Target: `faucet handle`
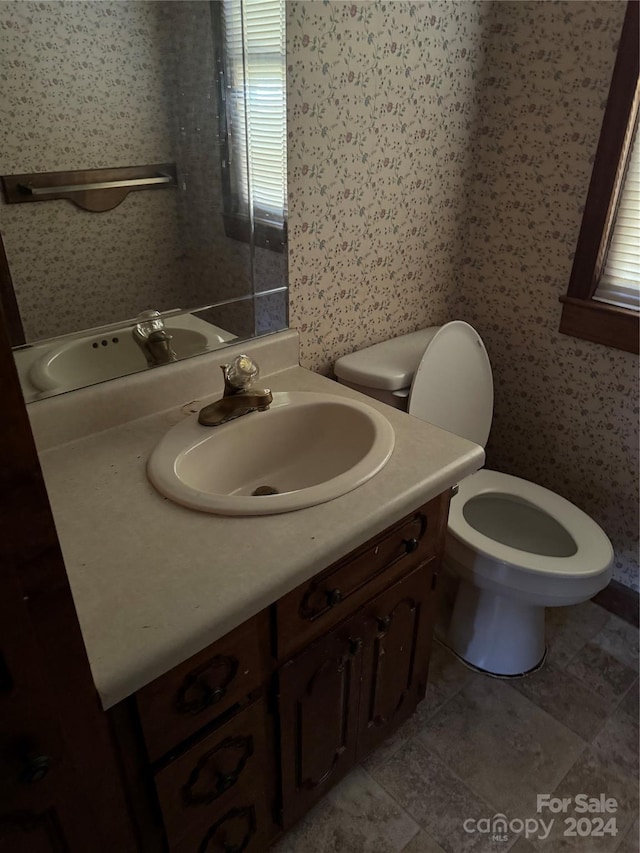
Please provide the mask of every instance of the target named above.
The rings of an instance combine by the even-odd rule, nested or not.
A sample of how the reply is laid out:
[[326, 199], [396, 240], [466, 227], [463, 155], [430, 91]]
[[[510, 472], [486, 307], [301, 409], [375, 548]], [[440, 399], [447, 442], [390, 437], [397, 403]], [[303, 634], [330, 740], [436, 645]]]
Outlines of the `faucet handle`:
[[159, 312], [155, 310], [147, 310], [140, 313], [136, 320], [135, 331], [144, 338], [148, 338], [153, 332], [165, 330], [164, 322]]
[[142, 351], [149, 367], [172, 362], [178, 360], [175, 352], [171, 347], [172, 336], [166, 328], [159, 312], [153, 310], [149, 310], [141, 313], [132, 329], [132, 336]]
[[259, 368], [257, 364], [253, 359], [246, 355], [238, 355], [230, 365], [223, 366], [225, 381], [225, 386], [229, 385], [235, 391], [243, 391], [248, 389], [259, 377]]

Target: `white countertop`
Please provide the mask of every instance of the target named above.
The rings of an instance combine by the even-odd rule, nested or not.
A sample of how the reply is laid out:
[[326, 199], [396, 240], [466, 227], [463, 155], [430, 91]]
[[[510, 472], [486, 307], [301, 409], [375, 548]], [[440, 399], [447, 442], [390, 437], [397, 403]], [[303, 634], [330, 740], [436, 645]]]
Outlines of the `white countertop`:
[[[167, 430], [186, 415], [181, 406], [123, 423], [42, 451], [41, 462], [94, 679], [104, 705], [107, 709], [210, 644], [389, 525], [482, 466], [485, 454], [480, 447], [294, 365], [265, 378], [264, 384], [276, 391], [312, 390], [357, 398], [384, 412], [396, 432], [395, 450], [386, 466], [368, 482], [344, 496], [318, 506], [279, 515], [244, 518], [223, 517], [186, 509], [159, 495], [147, 480], [144, 466], [151, 451]], [[201, 399], [194, 410], [220, 394]]]

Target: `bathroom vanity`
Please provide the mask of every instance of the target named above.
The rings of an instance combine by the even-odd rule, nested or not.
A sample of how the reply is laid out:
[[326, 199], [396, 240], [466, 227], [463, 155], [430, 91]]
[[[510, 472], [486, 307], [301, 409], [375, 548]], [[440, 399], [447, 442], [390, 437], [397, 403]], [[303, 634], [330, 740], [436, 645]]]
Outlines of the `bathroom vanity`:
[[[425, 693], [438, 571], [443, 548], [451, 486], [483, 464], [483, 452], [478, 446], [370, 400], [388, 418], [395, 432], [395, 450], [385, 467], [363, 486], [326, 503], [279, 515], [231, 518], [190, 510], [164, 499], [148, 482], [144, 467], [151, 451], [169, 428], [221, 394], [220, 357], [215, 353], [144, 376], [135, 376], [37, 404], [30, 411], [43, 469], [94, 679], [110, 719], [141, 851], [262, 851], [299, 819], [350, 769], [411, 714]], [[313, 391], [362, 400], [358, 393], [297, 367], [297, 337], [291, 331], [251, 344], [250, 351], [262, 366], [264, 383], [276, 391]]]
[[[142, 732], [144, 747], [133, 761], [129, 754], [129, 796], [144, 805], [137, 822], [149, 850], [157, 849], [164, 833], [171, 851], [222, 850], [263, 851], [277, 835], [297, 821], [339, 779], [413, 712], [426, 687], [437, 573], [449, 499], [442, 494], [274, 603], [221, 639], [140, 690], [111, 714], [123, 754], [138, 730]], [[141, 781], [153, 783], [145, 791], [140, 788]]]

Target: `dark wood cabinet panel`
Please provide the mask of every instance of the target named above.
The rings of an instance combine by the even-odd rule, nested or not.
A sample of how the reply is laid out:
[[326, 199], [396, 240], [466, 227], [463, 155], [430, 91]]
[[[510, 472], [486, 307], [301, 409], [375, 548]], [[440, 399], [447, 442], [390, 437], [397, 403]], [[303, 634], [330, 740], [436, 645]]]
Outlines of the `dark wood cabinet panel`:
[[434, 613], [434, 579], [438, 560], [434, 558], [374, 598], [358, 613], [283, 667], [280, 672], [280, 706], [283, 825], [285, 829], [295, 822], [360, 759], [409, 717], [425, 693]]
[[425, 696], [434, 614], [436, 569], [437, 562], [435, 558], [375, 598], [364, 610], [364, 625], [363, 672], [360, 705], [357, 757], [362, 758], [412, 714], [417, 704]]
[[273, 823], [265, 800], [260, 788], [256, 787], [239, 793], [228, 803], [227, 807], [206, 826], [195, 828], [177, 844], [169, 845], [170, 853], [265, 853], [273, 837]]
[[297, 820], [339, 779], [345, 774], [355, 761], [364, 627], [361, 619], [356, 617], [332, 632], [281, 669], [279, 681], [282, 783], [283, 810], [282, 819], [285, 830]]
[[260, 797], [271, 812], [275, 795], [272, 729], [264, 699], [259, 699], [198, 743], [157, 773], [155, 779], [166, 831], [170, 844], [175, 844], [188, 834], [199, 828], [204, 831], [227, 813], [234, 798], [248, 790]]
[[[112, 853], [132, 853], [136, 846], [120, 782], [119, 770], [106, 719], [99, 702], [73, 600], [21, 389], [5, 328], [2, 301], [0, 297], [0, 387], [2, 391], [3, 416], [0, 422], [0, 852], [5, 853]], [[0, 235], [0, 276], [5, 262]]]
[[247, 695], [260, 687], [267, 681], [270, 671], [270, 650], [268, 613], [263, 611], [231, 632], [203, 651], [154, 681], [136, 694], [139, 713], [150, 760], [155, 761], [236, 704], [246, 699]]
[[382, 590], [437, 554], [441, 545], [448, 508], [448, 495], [441, 495], [423, 506], [308, 582], [302, 585], [278, 601], [276, 605], [277, 623], [277, 655], [279, 660], [285, 660], [325, 633]]
[[6, 817], [0, 818], [0, 853], [70, 853], [70, 849], [59, 821], [54, 809], [50, 809], [41, 814], [27, 813], [18, 814], [11, 818]]

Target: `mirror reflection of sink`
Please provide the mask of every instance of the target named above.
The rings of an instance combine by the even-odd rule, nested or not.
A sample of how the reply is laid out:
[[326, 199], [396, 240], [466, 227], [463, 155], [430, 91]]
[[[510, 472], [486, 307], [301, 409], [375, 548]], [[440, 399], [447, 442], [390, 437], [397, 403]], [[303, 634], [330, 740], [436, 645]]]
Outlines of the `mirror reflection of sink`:
[[[74, 340], [52, 349], [33, 365], [30, 372], [30, 378], [33, 384], [42, 391], [71, 386], [82, 386], [106, 380], [145, 369], [147, 365], [143, 354], [131, 336], [130, 329]], [[197, 354], [204, 351], [207, 345], [207, 339], [202, 333], [188, 329], [172, 328], [168, 325], [167, 330], [173, 337], [171, 344], [179, 358]]]
[[[130, 325], [102, 330], [84, 336], [64, 339], [56, 344], [43, 347], [43, 353], [32, 362], [28, 372], [29, 381], [39, 392], [77, 388], [147, 369], [144, 355], [133, 339]], [[215, 349], [235, 336], [188, 314], [166, 318], [166, 329], [173, 337], [171, 344], [179, 359]]]
[[170, 429], [153, 451], [147, 466], [148, 478], [161, 494], [186, 507], [212, 513], [238, 516], [282, 513], [330, 501], [360, 486], [381, 470], [391, 456], [395, 440], [393, 428], [380, 412], [361, 402], [328, 394], [308, 392], [275, 393], [270, 410], [245, 415], [218, 427], [205, 427], [193, 416]]

